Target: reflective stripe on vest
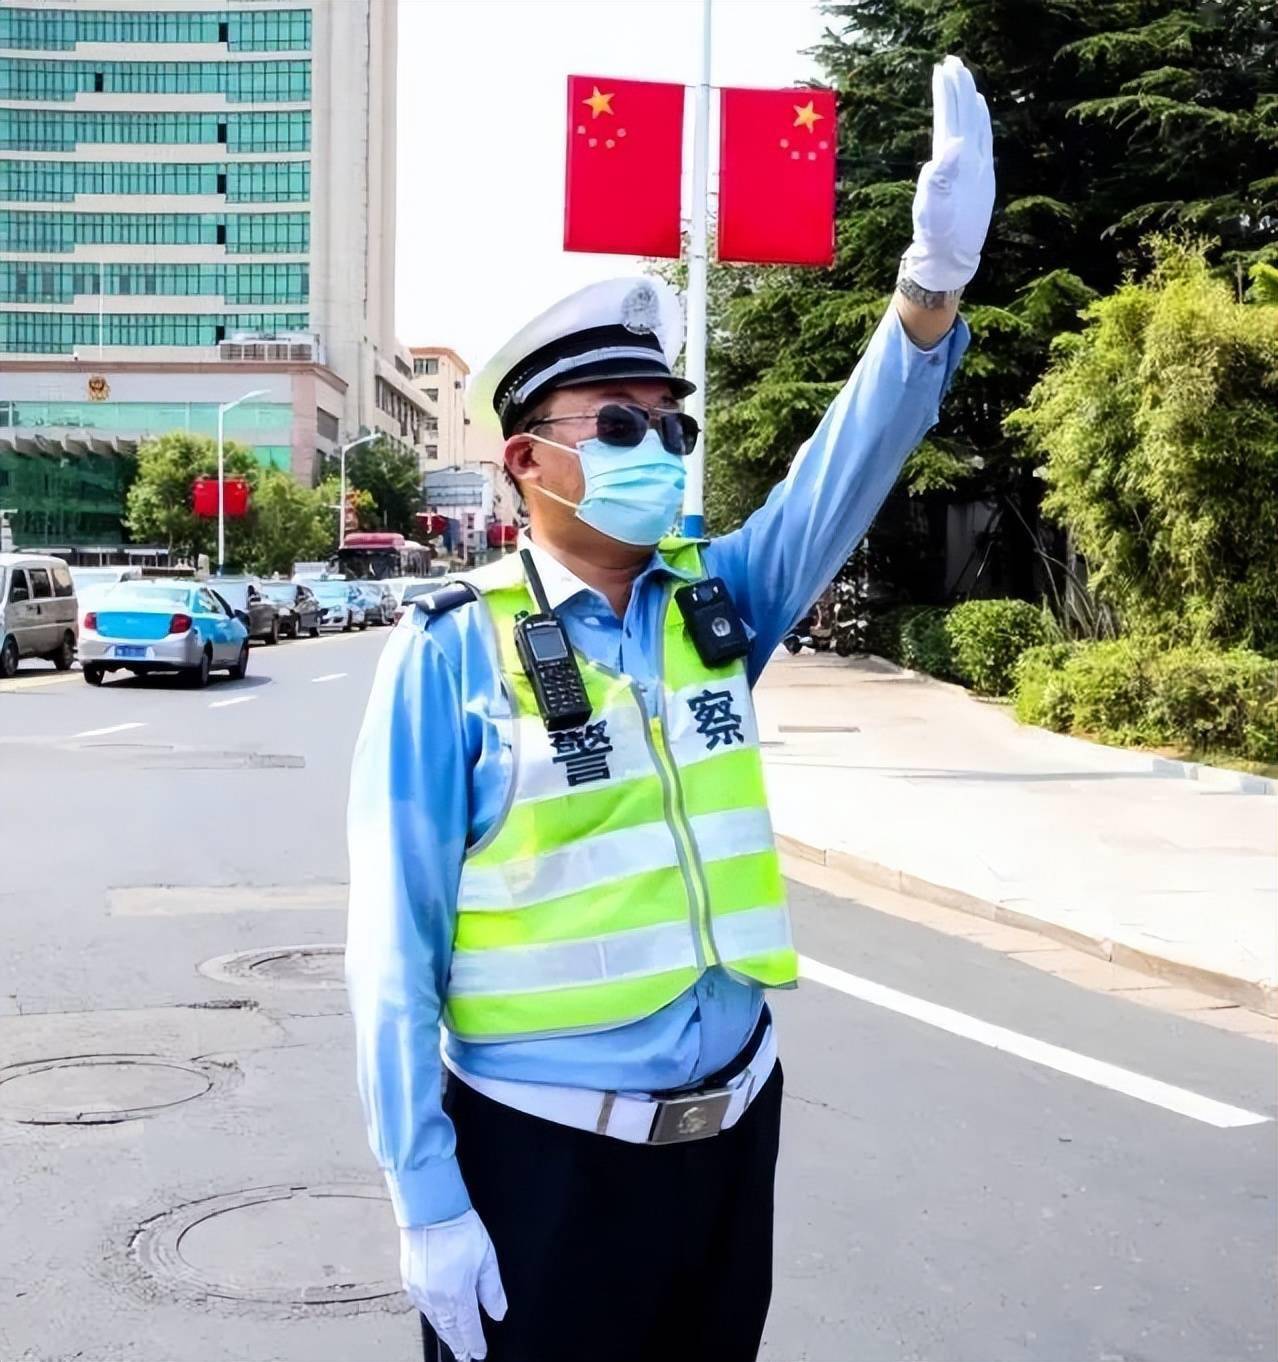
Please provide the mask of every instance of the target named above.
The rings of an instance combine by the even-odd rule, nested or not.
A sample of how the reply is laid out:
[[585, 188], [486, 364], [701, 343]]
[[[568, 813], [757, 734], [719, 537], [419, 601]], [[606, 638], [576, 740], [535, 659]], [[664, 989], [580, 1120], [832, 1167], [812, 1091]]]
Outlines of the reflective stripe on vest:
[[[668, 588], [662, 638], [660, 715], [650, 720], [637, 684], [577, 655], [593, 711], [588, 725], [565, 734], [547, 734], [513, 644], [517, 616], [533, 609], [516, 555], [468, 577], [481, 594], [512, 706], [513, 768], [505, 811], [482, 841], [469, 850], [463, 867], [445, 1017], [450, 1030], [467, 1040], [488, 1041], [608, 1029], [649, 1015], [679, 996], [712, 964], [769, 987], [794, 984], [797, 967], [765, 796], [755, 717], [743, 663], [710, 669], [698, 657]], [[697, 545], [671, 540], [661, 550], [673, 567], [700, 573]]]

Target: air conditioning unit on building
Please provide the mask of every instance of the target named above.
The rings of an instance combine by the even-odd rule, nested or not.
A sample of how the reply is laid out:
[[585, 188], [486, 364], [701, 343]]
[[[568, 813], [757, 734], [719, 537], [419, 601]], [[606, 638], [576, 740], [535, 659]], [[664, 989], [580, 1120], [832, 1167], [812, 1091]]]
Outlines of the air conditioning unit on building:
[[219, 343], [219, 359], [226, 361], [281, 361], [325, 363], [321, 337], [316, 333], [290, 333], [234, 332], [230, 338]]

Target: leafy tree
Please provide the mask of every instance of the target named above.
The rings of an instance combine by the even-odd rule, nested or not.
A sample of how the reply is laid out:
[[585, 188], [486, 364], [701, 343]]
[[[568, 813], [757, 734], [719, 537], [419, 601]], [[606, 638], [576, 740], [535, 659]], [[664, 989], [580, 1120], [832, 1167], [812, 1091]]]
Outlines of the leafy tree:
[[[137, 472], [126, 498], [126, 523], [135, 541], [166, 545], [172, 557], [194, 562], [199, 554], [207, 554], [212, 562], [216, 553], [217, 519], [196, 516], [192, 509], [192, 488], [197, 477], [217, 477], [216, 445], [213, 438], [179, 430], [143, 442], [137, 452]], [[248, 481], [251, 501], [263, 472], [250, 448], [228, 440], [224, 445], [225, 475], [243, 477]], [[251, 533], [248, 517], [225, 520], [228, 561], [238, 561], [246, 549]]]
[[250, 510], [251, 526], [243, 565], [250, 571], [264, 574], [279, 573], [291, 574], [294, 562], [326, 558], [334, 548], [336, 515], [322, 504], [318, 491], [300, 486], [292, 476], [279, 470], [265, 470], [253, 495]]
[[1238, 644], [1278, 652], [1278, 305], [1239, 302], [1229, 284], [1210, 275], [1205, 247], [1163, 240], [1156, 244], [1157, 267], [1147, 282], [1129, 282], [1087, 309], [1083, 332], [1059, 338], [1052, 364], [1024, 407], [1007, 422], [1044, 461], [1040, 472], [1049, 490], [1044, 509], [1067, 527], [1088, 563], [1092, 591], [1122, 612], [1129, 629], [1157, 632], [1184, 642]]
[[[223, 450], [226, 475], [246, 478], [250, 489], [248, 515], [226, 519], [226, 561], [230, 568], [261, 573], [288, 572], [295, 561], [325, 557], [336, 547], [336, 513], [327, 508], [323, 489], [304, 489], [286, 472], [262, 467], [248, 447], [227, 441]], [[138, 449], [136, 474], [126, 499], [126, 522], [135, 541], [165, 544], [174, 559], [195, 562], [201, 553], [216, 563], [217, 518], [196, 516], [192, 509], [192, 489], [196, 478], [217, 476], [216, 444], [211, 438], [180, 430], [144, 442]], [[336, 489], [328, 500], [336, 503]]]
[[[414, 516], [422, 507], [422, 478], [415, 456], [399, 449], [386, 438], [382, 437], [351, 452], [347, 459], [347, 485], [367, 492], [372, 499], [374, 522], [369, 528], [388, 530], [411, 536], [415, 528]], [[330, 467], [326, 472], [330, 475], [334, 470]]]
[[870, 542], [920, 600], [936, 595], [941, 574], [937, 551], [924, 552], [943, 492], [998, 503], [1005, 532], [992, 547], [991, 568], [1005, 589], [1030, 594], [1039, 489], [1020, 454], [1018, 430], [1003, 426], [1045, 369], [1053, 336], [1078, 327], [1078, 313], [1140, 262], [1139, 238], [1154, 224], [1194, 223], [1219, 239], [1210, 263], [1245, 284], [1245, 265], [1278, 260], [1278, 38], [1271, 6], [1261, 0], [846, 0], [824, 7], [831, 23], [816, 52], [840, 105], [838, 257], [830, 271], [716, 268], [733, 282], [712, 289], [709, 515], [717, 531], [736, 523], [780, 476], [862, 351], [891, 296], [899, 254], [910, 239], [913, 182], [930, 146], [930, 69], [946, 52], [957, 52], [972, 67], [993, 114], [999, 194], [990, 241], [963, 310], [975, 337], [934, 431], [906, 466], [905, 478], [877, 523]]
[[[338, 527], [337, 508], [341, 497], [340, 476], [330, 474], [324, 478], [316, 490], [325, 520], [327, 539], [327, 554], [335, 553], [338, 541]], [[365, 490], [348, 485], [347, 492], [348, 500], [355, 510], [358, 525], [361, 530], [378, 528], [380, 522], [377, 508], [371, 494]]]

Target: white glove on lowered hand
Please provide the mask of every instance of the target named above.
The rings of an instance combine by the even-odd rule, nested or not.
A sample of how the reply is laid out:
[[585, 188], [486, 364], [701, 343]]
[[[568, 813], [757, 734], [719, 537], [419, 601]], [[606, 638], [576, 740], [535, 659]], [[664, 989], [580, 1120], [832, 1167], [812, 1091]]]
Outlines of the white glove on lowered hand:
[[948, 55], [942, 64], [933, 68], [933, 155], [921, 171], [913, 206], [914, 240], [904, 256], [904, 272], [924, 290], [943, 292], [959, 290], [975, 275], [992, 214], [995, 189], [990, 118], [985, 100], [977, 91], [972, 76], [958, 57]]
[[508, 1311], [493, 1244], [475, 1209], [471, 1209], [455, 1219], [431, 1225], [401, 1229], [400, 1269], [404, 1290], [433, 1327], [442, 1342], [452, 1351], [458, 1362], [485, 1359], [487, 1350], [479, 1308], [480, 1303], [494, 1321], [502, 1319]]

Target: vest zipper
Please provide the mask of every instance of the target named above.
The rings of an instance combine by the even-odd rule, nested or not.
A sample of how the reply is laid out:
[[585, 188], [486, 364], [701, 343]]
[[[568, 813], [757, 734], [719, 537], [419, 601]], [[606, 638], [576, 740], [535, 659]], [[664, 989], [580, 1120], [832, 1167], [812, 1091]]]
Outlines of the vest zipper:
[[649, 719], [643, 694], [638, 684], [631, 682], [631, 689], [643, 715], [645, 739], [662, 787], [663, 805], [666, 821], [675, 841], [677, 856], [689, 905], [689, 921], [698, 969], [703, 972], [707, 966], [701, 926], [703, 913], [701, 888], [693, 869], [694, 850], [690, 835], [681, 820], [677, 779], [668, 752], [662, 719]]
[[689, 866], [689, 875], [697, 888], [696, 907], [698, 921], [696, 933], [699, 945], [703, 938], [705, 949], [713, 964], [719, 965], [723, 963], [713, 936], [709, 892], [700, 856], [683, 801], [682, 789], [668, 738], [669, 726], [664, 667], [664, 633], [659, 650], [659, 702], [661, 748], [671, 785], [671, 799], [676, 827], [684, 840]]

